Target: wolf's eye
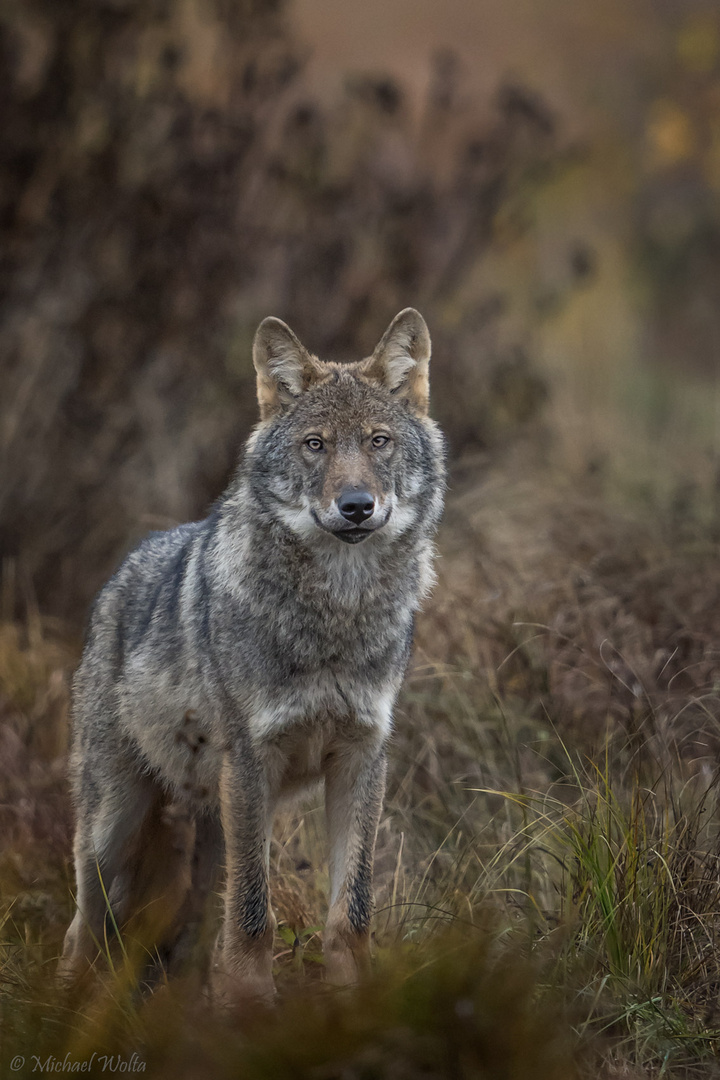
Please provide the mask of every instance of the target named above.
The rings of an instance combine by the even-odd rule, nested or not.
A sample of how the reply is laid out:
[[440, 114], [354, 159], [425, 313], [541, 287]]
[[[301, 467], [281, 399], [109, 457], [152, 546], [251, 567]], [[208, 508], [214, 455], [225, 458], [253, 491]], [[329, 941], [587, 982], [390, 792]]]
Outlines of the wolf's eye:
[[379, 434], [372, 437], [372, 445], [374, 449], [379, 449], [387, 445], [390, 440], [390, 436]]
[[324, 444], [321, 438], [313, 436], [305, 439], [305, 444], [310, 451], [317, 453], [324, 449]]

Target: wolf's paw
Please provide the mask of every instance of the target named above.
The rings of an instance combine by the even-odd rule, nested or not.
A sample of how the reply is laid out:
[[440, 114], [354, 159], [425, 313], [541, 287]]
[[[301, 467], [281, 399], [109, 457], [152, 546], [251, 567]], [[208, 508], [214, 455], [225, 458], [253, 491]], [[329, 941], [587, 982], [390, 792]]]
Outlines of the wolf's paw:
[[83, 933], [84, 925], [80, 923], [76, 917], [67, 932], [62, 953], [58, 960], [55, 975], [55, 982], [58, 987], [64, 989], [71, 989], [84, 983], [92, 972], [97, 954], [97, 949], [87, 941]]
[[79, 983], [88, 965], [86, 964], [81, 964], [73, 957], [62, 955], [58, 962], [55, 973], [55, 982], [58, 988], [63, 989], [71, 989]]
[[357, 985], [368, 972], [371, 964], [369, 934], [353, 931], [344, 913], [337, 916], [331, 915], [328, 919], [323, 937], [323, 949], [325, 961], [326, 981], [332, 985], [350, 987]]
[[277, 992], [272, 978], [255, 975], [231, 973], [216, 964], [211, 974], [208, 984], [208, 996], [212, 1007], [222, 1012], [232, 1013], [256, 1006], [270, 1008], [275, 1004]]

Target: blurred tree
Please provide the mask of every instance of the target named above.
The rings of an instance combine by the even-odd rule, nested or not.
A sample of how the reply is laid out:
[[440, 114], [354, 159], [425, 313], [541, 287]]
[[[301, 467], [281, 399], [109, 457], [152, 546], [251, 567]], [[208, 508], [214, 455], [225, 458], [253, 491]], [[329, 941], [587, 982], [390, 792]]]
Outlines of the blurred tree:
[[152, 0], [34, 0], [4, 6], [0, 18], [0, 129], [0, 281], [3, 316], [0, 415], [0, 543], [3, 555], [20, 556], [42, 600], [81, 604], [127, 543], [128, 529], [141, 531], [193, 513], [221, 483], [231, 463], [233, 435], [253, 420], [251, 396], [230, 393], [238, 381], [226, 371], [226, 340], [234, 289], [251, 271], [247, 231], [232, 228], [259, 143], [258, 128], [268, 122], [299, 67], [273, 0], [243, 3]]
[[28, 0], [4, 6], [0, 15], [0, 307], [0, 555], [14, 560], [45, 609], [76, 616], [131, 542], [146, 531], [197, 515], [222, 488], [239, 442], [256, 418], [250, 344], [257, 321], [272, 312], [288, 320], [312, 349], [337, 358], [365, 355], [394, 312], [410, 303], [421, 308], [434, 329], [436, 407], [458, 450], [508, 434], [508, 415], [525, 424], [543, 399], [532, 374], [515, 365], [512, 395], [523, 407], [493, 420], [492, 368], [507, 361], [490, 332], [503, 303], [461, 295], [465, 279], [502, 229], [525, 227], [517, 209], [555, 151], [554, 122], [539, 101], [519, 88], [503, 90], [492, 123], [482, 126], [456, 103], [452, 58], [440, 57], [422, 120], [414, 121], [402, 88], [389, 78], [356, 78], [329, 112], [303, 98], [300, 60], [276, 0]]

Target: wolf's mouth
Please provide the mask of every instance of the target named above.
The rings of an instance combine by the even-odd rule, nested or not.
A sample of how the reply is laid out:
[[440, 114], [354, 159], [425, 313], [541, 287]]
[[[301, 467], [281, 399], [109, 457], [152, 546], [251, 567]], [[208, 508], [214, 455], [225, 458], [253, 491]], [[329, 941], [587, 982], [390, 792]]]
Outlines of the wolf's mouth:
[[351, 526], [335, 530], [331, 529], [324, 525], [315, 511], [311, 510], [312, 517], [318, 527], [338, 539], [346, 543], [353, 544], [359, 543], [371, 536], [385, 526], [390, 517], [390, 511], [383, 521], [370, 527], [363, 528]]
[[331, 534], [344, 542], [353, 544], [358, 543], [372, 535], [375, 529], [367, 530], [356, 528], [337, 530]]

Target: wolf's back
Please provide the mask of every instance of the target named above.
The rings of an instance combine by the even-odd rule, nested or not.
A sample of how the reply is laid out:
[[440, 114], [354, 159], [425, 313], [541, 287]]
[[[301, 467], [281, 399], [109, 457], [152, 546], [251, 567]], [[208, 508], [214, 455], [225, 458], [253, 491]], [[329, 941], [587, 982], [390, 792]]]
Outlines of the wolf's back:
[[124, 656], [141, 646], [150, 633], [162, 622], [164, 632], [172, 631], [180, 616], [180, 600], [183, 587], [186, 583], [189, 563], [198, 539], [203, 539], [210, 526], [210, 518], [199, 522], [184, 524], [164, 532], [151, 533], [130, 553], [100, 592], [94, 604], [85, 645], [85, 653], [100, 651], [107, 660], [112, 654], [120, 663]]
[[109, 734], [118, 726], [118, 692], [128, 673], [128, 662], [144, 654], [151, 666], [182, 669], [187, 627], [182, 594], [197, 595], [197, 571], [191, 567], [193, 555], [202, 548], [212, 528], [212, 517], [200, 522], [185, 524], [164, 532], [151, 533], [128, 555], [97, 596], [91, 612], [82, 658], [73, 683], [73, 724], [75, 757], [80, 752], [89, 728]]

